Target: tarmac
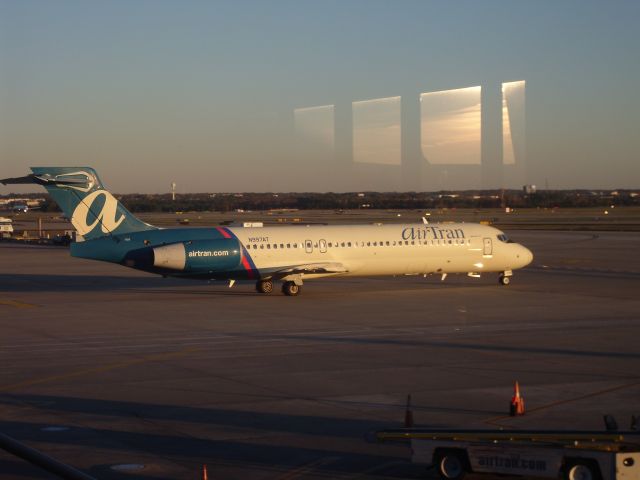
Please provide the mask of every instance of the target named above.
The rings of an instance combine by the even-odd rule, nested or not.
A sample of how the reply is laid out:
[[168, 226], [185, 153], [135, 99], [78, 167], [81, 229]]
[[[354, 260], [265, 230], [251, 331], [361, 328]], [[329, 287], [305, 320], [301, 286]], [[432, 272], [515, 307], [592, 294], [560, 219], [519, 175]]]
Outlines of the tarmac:
[[[198, 479], [205, 463], [209, 479], [411, 479], [435, 477], [421, 466], [411, 465], [408, 445], [367, 443], [364, 438], [369, 431], [402, 426], [406, 396], [411, 393], [416, 426], [443, 428], [500, 428], [603, 429], [602, 414], [612, 414], [625, 429], [631, 415], [640, 415], [640, 233], [513, 231], [509, 235], [535, 252], [533, 265], [515, 273], [511, 286], [498, 286], [496, 274], [476, 278], [449, 276], [444, 283], [437, 277], [399, 277], [306, 281], [300, 297], [256, 294], [252, 284], [211, 284], [160, 278], [115, 265], [71, 258], [66, 249], [0, 243], [0, 431], [100, 479]], [[0, 450], [0, 479], [55, 478]], [[518, 380], [528, 410], [524, 417], [508, 417], [514, 381]]]

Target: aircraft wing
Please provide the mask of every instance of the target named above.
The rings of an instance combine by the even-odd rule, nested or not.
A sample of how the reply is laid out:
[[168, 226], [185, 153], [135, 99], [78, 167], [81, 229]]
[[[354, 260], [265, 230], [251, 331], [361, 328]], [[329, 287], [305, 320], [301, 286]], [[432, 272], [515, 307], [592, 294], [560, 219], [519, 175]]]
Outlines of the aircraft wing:
[[280, 277], [297, 274], [308, 274], [345, 273], [349, 271], [343, 264], [336, 262], [326, 262], [324, 263], [314, 263], [298, 265], [285, 268], [274, 272], [274, 275]]

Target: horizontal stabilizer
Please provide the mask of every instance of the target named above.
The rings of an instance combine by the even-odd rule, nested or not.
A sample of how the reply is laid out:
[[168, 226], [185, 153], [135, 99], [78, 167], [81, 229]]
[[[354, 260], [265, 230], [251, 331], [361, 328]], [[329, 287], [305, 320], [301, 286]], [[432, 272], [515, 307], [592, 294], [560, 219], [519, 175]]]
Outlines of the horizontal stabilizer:
[[87, 183], [86, 179], [76, 178], [78, 179], [70, 178], [62, 180], [56, 178], [49, 175], [39, 175], [31, 174], [26, 176], [20, 177], [1, 179], [0, 182], [5, 185], [14, 184], [27, 184], [50, 185], [83, 185]]

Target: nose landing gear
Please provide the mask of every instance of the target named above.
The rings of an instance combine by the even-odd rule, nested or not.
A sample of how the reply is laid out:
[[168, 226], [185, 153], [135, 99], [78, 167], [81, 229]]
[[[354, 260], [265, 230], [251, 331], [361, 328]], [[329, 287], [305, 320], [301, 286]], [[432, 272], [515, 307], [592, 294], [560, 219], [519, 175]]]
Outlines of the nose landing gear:
[[511, 280], [510, 279], [512, 275], [512, 271], [506, 271], [501, 273], [498, 279], [499, 284], [503, 285], [504, 286], [509, 285]]

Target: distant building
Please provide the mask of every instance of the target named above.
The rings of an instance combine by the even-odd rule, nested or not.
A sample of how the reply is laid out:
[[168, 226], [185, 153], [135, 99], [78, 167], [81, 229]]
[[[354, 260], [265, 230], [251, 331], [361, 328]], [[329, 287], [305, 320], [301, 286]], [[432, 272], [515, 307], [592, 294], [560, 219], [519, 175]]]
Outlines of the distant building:
[[537, 190], [536, 186], [534, 185], [524, 185], [523, 188], [524, 193], [527, 194], [535, 194]]

